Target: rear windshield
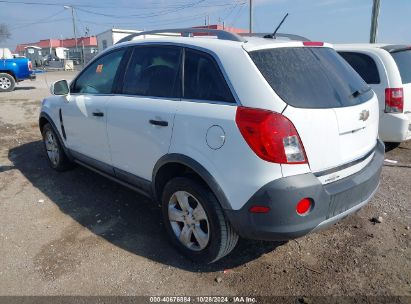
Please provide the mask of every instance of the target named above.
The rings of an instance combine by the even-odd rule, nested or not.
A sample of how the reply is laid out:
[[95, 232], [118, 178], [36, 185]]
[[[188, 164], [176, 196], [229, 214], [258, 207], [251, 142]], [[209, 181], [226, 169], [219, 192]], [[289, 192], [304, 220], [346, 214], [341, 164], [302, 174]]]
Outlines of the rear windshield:
[[369, 56], [365, 54], [352, 52], [338, 52], [356, 71], [362, 78], [367, 84], [379, 84], [380, 80], [378, 68], [374, 60]]
[[250, 52], [250, 56], [267, 81], [275, 92], [289, 105], [300, 108], [334, 108], [352, 106], [362, 103], [370, 99], [373, 95], [372, 91], [360, 76], [354, 71], [350, 65], [331, 48], [316, 48], [297, 47], [293, 48], [283, 48], [267, 49]]
[[407, 51], [402, 51], [391, 53], [392, 56], [396, 62], [397, 65], [399, 69], [403, 84], [411, 83], [411, 50], [405, 50]]

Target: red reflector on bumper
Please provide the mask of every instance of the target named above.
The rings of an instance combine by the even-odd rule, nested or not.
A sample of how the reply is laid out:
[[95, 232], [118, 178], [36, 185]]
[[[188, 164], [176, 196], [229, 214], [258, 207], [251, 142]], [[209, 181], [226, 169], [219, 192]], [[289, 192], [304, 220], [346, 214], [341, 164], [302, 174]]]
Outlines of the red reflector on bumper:
[[270, 210], [270, 208], [265, 206], [252, 206], [251, 208], [250, 206], [249, 212], [254, 213], [268, 213]]
[[296, 212], [300, 215], [305, 215], [311, 210], [312, 206], [312, 199], [308, 198], [305, 198], [298, 202], [298, 203], [296, 206]]

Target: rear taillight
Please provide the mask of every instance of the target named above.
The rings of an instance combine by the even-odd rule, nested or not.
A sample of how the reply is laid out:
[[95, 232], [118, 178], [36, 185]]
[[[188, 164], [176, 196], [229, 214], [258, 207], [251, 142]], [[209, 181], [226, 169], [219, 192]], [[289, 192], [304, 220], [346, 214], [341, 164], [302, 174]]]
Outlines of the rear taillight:
[[278, 113], [265, 110], [242, 107], [238, 107], [236, 114], [236, 123], [241, 133], [245, 140], [258, 157], [267, 161], [283, 164], [300, 164], [307, 163], [307, 158], [300, 138], [293, 124], [284, 116]]
[[403, 111], [404, 103], [403, 88], [386, 88], [385, 91], [385, 112], [388, 113], [402, 113]]
[[30, 61], [28, 61], [28, 67], [29, 71], [32, 71], [32, 62]]

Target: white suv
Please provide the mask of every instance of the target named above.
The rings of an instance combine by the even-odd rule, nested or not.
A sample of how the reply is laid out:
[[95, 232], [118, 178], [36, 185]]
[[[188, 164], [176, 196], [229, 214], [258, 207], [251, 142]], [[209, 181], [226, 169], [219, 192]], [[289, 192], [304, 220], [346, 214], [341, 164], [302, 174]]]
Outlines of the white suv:
[[[119, 43], [98, 56], [69, 85], [65, 80], [56, 82], [51, 89], [54, 96], [43, 100], [39, 123], [50, 164], [55, 170], [66, 170], [72, 161], [96, 171], [161, 203], [165, 226], [173, 244], [184, 254], [195, 261], [209, 263], [226, 256], [235, 246], [239, 237], [268, 240], [286, 240], [298, 237], [327, 226], [357, 210], [368, 202], [377, 189], [383, 160], [384, 146], [378, 139], [378, 102], [374, 93], [353, 69], [327, 44], [315, 42], [283, 41], [268, 38], [242, 37], [222, 31], [195, 29], [173, 30], [183, 37], [160, 37]], [[218, 37], [184, 37], [201, 31]]]
[[388, 148], [393, 148], [402, 142], [411, 139], [411, 47], [406, 45], [372, 44], [351, 44], [347, 45], [336, 45], [335, 48], [339, 53], [360, 75], [371, 87], [377, 95], [379, 100], [380, 116], [379, 137], [386, 143]]

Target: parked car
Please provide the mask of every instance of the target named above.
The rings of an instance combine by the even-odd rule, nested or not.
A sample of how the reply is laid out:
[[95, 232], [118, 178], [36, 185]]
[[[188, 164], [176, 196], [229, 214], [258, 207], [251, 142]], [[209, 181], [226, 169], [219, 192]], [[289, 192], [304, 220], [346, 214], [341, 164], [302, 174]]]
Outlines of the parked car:
[[406, 45], [374, 44], [350, 44], [348, 45], [337, 45], [335, 46], [340, 55], [351, 65], [372, 88], [376, 93], [379, 99], [380, 117], [379, 135], [382, 140], [386, 142], [387, 148], [394, 148], [404, 141], [411, 139], [411, 47]]
[[49, 54], [43, 57], [43, 59], [44, 65], [49, 66], [51, 61], [60, 61], [61, 59], [54, 55]]
[[[31, 61], [26, 58], [13, 58], [10, 51], [5, 51], [2, 49], [0, 60], [0, 92], [6, 92], [13, 91], [17, 82], [20, 82], [27, 79], [31, 79], [32, 80], [36, 78], [35, 74], [32, 70], [32, 66]], [[5, 54], [9, 54], [11, 55], [6, 57]]]
[[[51, 89], [53, 96], [43, 100], [39, 122], [45, 148], [51, 167], [59, 171], [66, 170], [74, 162], [102, 174], [151, 198], [162, 205], [163, 219], [171, 242], [184, 254], [195, 261], [209, 263], [222, 258], [234, 249], [239, 236], [251, 239], [272, 240], [290, 240], [331, 225], [365, 205], [377, 190], [384, 154], [384, 144], [378, 140], [378, 103], [376, 95], [354, 70], [327, 43], [276, 40], [267, 38], [242, 37], [223, 31], [196, 29], [174, 30], [185, 35], [202, 31], [219, 38], [162, 37], [122, 42], [106, 50], [96, 58], [69, 84], [64, 80], [54, 83]], [[131, 35], [128, 39], [154, 32]]]

